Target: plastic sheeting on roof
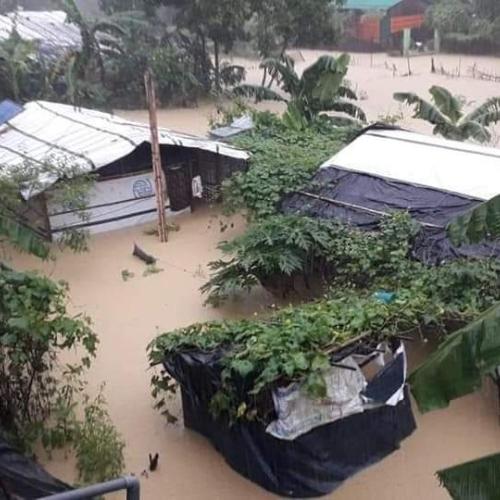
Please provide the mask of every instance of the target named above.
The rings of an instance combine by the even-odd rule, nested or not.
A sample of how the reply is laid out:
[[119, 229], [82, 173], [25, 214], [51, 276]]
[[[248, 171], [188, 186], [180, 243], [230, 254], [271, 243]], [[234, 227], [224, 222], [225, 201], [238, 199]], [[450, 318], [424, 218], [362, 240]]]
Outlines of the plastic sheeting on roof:
[[254, 123], [252, 117], [249, 115], [244, 115], [232, 121], [229, 125], [215, 128], [210, 131], [210, 136], [216, 139], [222, 139], [220, 140], [228, 139], [235, 136], [248, 131], [252, 130], [254, 127]]
[[21, 39], [37, 42], [42, 53], [49, 53], [58, 52], [62, 50], [77, 49], [81, 47], [81, 35], [78, 26], [68, 23], [66, 13], [62, 11], [26, 11], [21, 10], [0, 16], [0, 40], [8, 39], [15, 27]]
[[2, 124], [13, 118], [15, 116], [23, 111], [23, 107], [16, 103], [8, 99], [0, 102], [0, 124]]
[[340, 169], [382, 177], [386, 179], [442, 190], [463, 195], [477, 199], [486, 200], [500, 194], [500, 150], [476, 145], [426, 136], [401, 130], [380, 130], [375, 128], [365, 132], [337, 154], [326, 162], [322, 167], [335, 167]]
[[[42, 101], [34, 101], [25, 105], [24, 111], [0, 126], [0, 174], [9, 175], [12, 170], [26, 162], [41, 165], [46, 172], [45, 164], [50, 163], [59, 166], [68, 165], [70, 169], [77, 167], [82, 173], [99, 169], [133, 152], [141, 143], [150, 142], [150, 132], [149, 125], [128, 121], [113, 115], [88, 109]], [[171, 131], [161, 128], [159, 132], [160, 144], [192, 148], [210, 152], [237, 159], [247, 160], [249, 156], [245, 151], [208, 139]], [[44, 173], [39, 177], [36, 190], [24, 195], [29, 197], [57, 181], [56, 177]]]

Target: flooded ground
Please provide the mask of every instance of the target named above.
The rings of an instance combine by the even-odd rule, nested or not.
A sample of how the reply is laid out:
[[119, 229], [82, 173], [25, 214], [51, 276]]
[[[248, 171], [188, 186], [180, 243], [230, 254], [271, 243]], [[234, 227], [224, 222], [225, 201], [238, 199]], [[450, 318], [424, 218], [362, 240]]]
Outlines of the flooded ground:
[[[105, 392], [113, 419], [126, 441], [126, 471], [138, 475], [148, 466], [148, 453], [160, 452], [159, 470], [142, 479], [143, 499], [195, 500], [203, 498], [223, 500], [275, 498], [232, 471], [204, 438], [183, 429], [182, 425], [168, 426], [160, 415], [152, 409], [146, 353], [146, 346], [157, 333], [216, 318], [244, 316], [266, 311], [271, 298], [263, 292], [219, 310], [204, 307], [199, 288], [207, 277], [207, 263], [219, 255], [215, 247], [219, 240], [233, 237], [244, 229], [243, 220], [233, 219], [234, 226], [221, 234], [216, 210], [206, 208], [177, 218], [182, 230], [171, 234], [169, 243], [162, 245], [138, 227], [92, 237], [90, 252], [82, 255], [63, 254], [53, 263], [42, 264], [29, 257], [17, 257], [13, 264], [22, 269], [37, 268], [54, 278], [68, 281], [71, 288], [71, 309], [76, 312], [83, 311], [91, 316], [100, 339], [98, 355], [89, 375], [90, 386], [96, 390], [102, 382], [107, 382]], [[481, 392], [453, 403], [449, 409], [418, 417], [418, 430], [390, 457], [354, 477], [328, 498], [339, 500], [403, 500], [444, 499], [449, 497], [434, 478], [438, 469], [498, 451], [500, 440], [499, 412], [495, 389], [488, 383]], [[472, 66], [491, 73], [500, 72], [500, 61], [490, 58], [439, 56], [435, 59], [436, 68], [461, 74], [460, 79], [430, 73], [431, 60], [428, 56], [411, 59], [412, 77], [402, 75], [407, 72], [407, 60], [380, 55], [354, 54], [349, 77], [363, 99], [360, 103], [371, 119], [399, 112], [400, 106], [391, 99], [393, 91], [417, 91], [422, 94], [434, 83], [478, 101], [500, 93], [498, 83], [480, 81], [466, 75]], [[206, 103], [195, 109], [170, 109], [160, 111], [161, 126], [202, 135], [207, 131], [210, 117], [215, 113], [213, 104]], [[160, 273], [143, 278], [144, 265], [131, 255], [134, 241], [159, 258]], [[74, 480], [72, 462], [61, 455], [48, 464], [49, 470], [63, 479]], [[318, 52], [302, 51], [296, 54], [299, 70], [317, 57]], [[261, 81], [257, 62], [245, 61], [250, 82]], [[423, 345], [410, 345], [412, 365], [426, 353]], [[117, 112], [129, 118], [146, 121], [145, 111]], [[419, 130], [429, 131], [425, 124], [408, 120], [407, 113], [403, 123]], [[134, 273], [135, 277], [125, 282], [120, 275], [124, 269]]]
[[[141, 480], [144, 499], [194, 500], [205, 498], [222, 500], [275, 498], [230, 469], [205, 439], [183, 428], [181, 424], [170, 426], [152, 407], [145, 347], [157, 333], [220, 317], [237, 317], [266, 312], [271, 299], [264, 291], [219, 310], [205, 307], [198, 289], [207, 276], [206, 263], [218, 256], [215, 246], [220, 239], [233, 237], [244, 228], [241, 219], [233, 220], [234, 226], [221, 234], [216, 210], [203, 209], [193, 214], [185, 214], [175, 219], [181, 226], [180, 232], [172, 233], [168, 244], [159, 244], [153, 236], [146, 236], [140, 227], [94, 236], [89, 253], [78, 255], [67, 253], [59, 256], [56, 262], [44, 265], [42, 270], [52, 278], [68, 280], [71, 288], [71, 310], [91, 315], [100, 340], [98, 355], [89, 375], [90, 385], [96, 390], [102, 382], [106, 382], [105, 392], [113, 420], [126, 441], [126, 470], [139, 476], [148, 464], [148, 453], [160, 452], [160, 469]], [[414, 500], [447, 498], [434, 476], [436, 470], [497, 451], [500, 440], [499, 411], [494, 389], [488, 384], [482, 392], [453, 403], [449, 409], [417, 417], [418, 429], [403, 445], [401, 449], [385, 460], [354, 477], [330, 497], [339, 500]], [[143, 277], [144, 265], [131, 255], [134, 241], [157, 257], [161, 273]], [[60, 455], [48, 464], [48, 469], [60, 478], [70, 481], [74, 478], [73, 462]], [[22, 269], [41, 268], [40, 263], [29, 257], [15, 258], [14, 265]], [[422, 358], [422, 345], [410, 345], [412, 359]], [[121, 275], [122, 269], [134, 273], [135, 277], [125, 282]]]
[[[389, 115], [402, 117], [400, 125], [422, 132], [431, 132], [430, 128], [425, 122], [410, 119], [411, 113], [408, 108], [393, 100], [393, 92], [416, 92], [422, 97], [431, 99], [427, 92], [432, 85], [442, 85], [455, 94], [466, 97], [466, 101], [471, 106], [480, 104], [486, 99], [500, 94], [500, 58], [475, 56], [443, 55], [424, 55], [411, 58], [410, 63], [411, 76], [408, 76], [408, 62], [406, 58], [394, 57], [381, 54], [353, 54], [348, 77], [360, 100], [359, 104], [366, 113], [370, 121], [375, 121]], [[215, 106], [211, 103], [201, 103], [198, 108], [180, 108], [161, 110], [159, 116], [160, 124], [165, 127], [192, 133], [203, 134], [208, 131], [210, 118], [216, 117]], [[290, 53], [296, 60], [296, 68], [299, 73], [319, 56], [329, 52], [309, 50], [298, 50]], [[233, 62], [247, 67], [247, 83], [260, 84], [262, 75], [258, 62], [234, 57]], [[140, 121], [147, 121], [147, 112], [141, 111], [117, 111], [121, 116]], [[284, 105], [274, 102], [259, 103], [259, 109], [282, 110]], [[479, 79], [481, 73], [497, 78], [496, 82]], [[432, 58], [437, 72], [431, 74]], [[500, 138], [500, 126], [496, 130]], [[498, 143], [498, 136], [493, 141]]]

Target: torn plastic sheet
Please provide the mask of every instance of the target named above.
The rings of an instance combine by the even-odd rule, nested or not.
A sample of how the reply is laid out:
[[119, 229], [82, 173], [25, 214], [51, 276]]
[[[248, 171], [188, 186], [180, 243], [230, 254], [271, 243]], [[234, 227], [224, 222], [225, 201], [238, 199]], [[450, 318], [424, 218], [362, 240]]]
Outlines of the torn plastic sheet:
[[220, 352], [189, 351], [168, 355], [164, 362], [165, 369], [180, 383], [185, 427], [207, 437], [234, 470], [267, 490], [282, 496], [298, 498], [315, 497], [331, 493], [347, 479], [363, 469], [381, 460], [398, 449], [402, 440], [412, 434], [416, 427], [407, 389], [403, 400], [395, 406], [384, 405], [318, 427], [291, 441], [278, 439], [266, 432], [267, 423], [240, 421], [231, 425], [225, 418], [214, 419], [209, 410], [210, 401], [220, 385]]

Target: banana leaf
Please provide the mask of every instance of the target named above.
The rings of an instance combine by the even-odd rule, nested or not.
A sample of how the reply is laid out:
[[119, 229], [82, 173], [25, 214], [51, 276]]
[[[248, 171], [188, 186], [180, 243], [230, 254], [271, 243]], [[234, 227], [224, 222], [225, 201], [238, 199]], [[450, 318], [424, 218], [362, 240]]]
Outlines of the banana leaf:
[[496, 454], [436, 472], [441, 483], [448, 491], [451, 497], [455, 500], [500, 500], [500, 454]]
[[453, 244], [457, 245], [475, 243], [479, 243], [484, 240], [500, 238], [500, 194], [490, 200], [482, 203], [473, 209], [464, 214], [457, 217], [448, 224], [447, 232]]
[[489, 374], [500, 365], [500, 302], [488, 310], [475, 321], [449, 336], [427, 360], [410, 375], [409, 380], [412, 392], [422, 413], [448, 406], [451, 400], [470, 394], [481, 387], [483, 377]]

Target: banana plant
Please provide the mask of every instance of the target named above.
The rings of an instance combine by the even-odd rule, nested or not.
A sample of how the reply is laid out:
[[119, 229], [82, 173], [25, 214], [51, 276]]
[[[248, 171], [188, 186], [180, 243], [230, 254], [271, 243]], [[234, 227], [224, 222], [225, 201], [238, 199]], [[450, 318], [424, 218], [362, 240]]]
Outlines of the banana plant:
[[436, 472], [441, 483], [448, 491], [454, 500], [493, 500], [499, 498], [500, 486], [500, 454], [495, 454], [466, 463]]
[[137, 13], [127, 12], [120, 12], [106, 16], [102, 16], [98, 19], [92, 20], [83, 15], [75, 0], [61, 0], [63, 8], [67, 15], [68, 22], [77, 25], [80, 31], [82, 42], [82, 47], [80, 52], [78, 52], [77, 64], [81, 78], [89, 77], [94, 70], [96, 65], [101, 81], [104, 82], [106, 77], [105, 64], [105, 56], [119, 54], [123, 52], [123, 48], [121, 42], [122, 38], [128, 36], [128, 30], [124, 27], [126, 23], [141, 22], [141, 19], [135, 19], [135, 16], [141, 16]]
[[[447, 406], [452, 399], [458, 398], [473, 392], [481, 387], [483, 377], [494, 374], [500, 365], [500, 302], [482, 314], [477, 320], [449, 336], [425, 362], [410, 375], [409, 382], [414, 396], [421, 411], [425, 412]], [[497, 498], [500, 490], [500, 454], [496, 454], [436, 472], [442, 484], [454, 500], [491, 500]], [[500, 237], [500, 194], [492, 199], [479, 205], [451, 221], [447, 228], [448, 235], [453, 243], [457, 245], [475, 243]]]
[[452, 95], [447, 89], [439, 86], [433, 86], [428, 90], [432, 97], [430, 102], [413, 93], [394, 93], [394, 99], [413, 107], [415, 111], [413, 117], [427, 121], [434, 126], [433, 133], [452, 140], [464, 141], [470, 139], [483, 143], [491, 141], [492, 137], [488, 128], [500, 120], [500, 97], [494, 97], [490, 98], [467, 114], [464, 109], [465, 103], [457, 96]]
[[280, 58], [267, 58], [260, 65], [279, 87], [279, 91], [273, 89], [270, 84], [266, 86], [245, 84], [235, 87], [233, 93], [238, 96], [253, 97], [256, 101], [271, 100], [287, 103], [287, 109], [284, 116], [285, 123], [293, 128], [300, 129], [315, 119], [321, 113], [333, 111], [348, 116], [354, 121], [366, 121], [366, 116], [362, 109], [353, 102], [357, 100], [356, 94], [349, 86], [345, 79], [350, 59], [349, 55], [343, 54], [337, 57], [324, 55], [320, 57], [299, 76], [295, 69], [293, 59], [285, 55]]

